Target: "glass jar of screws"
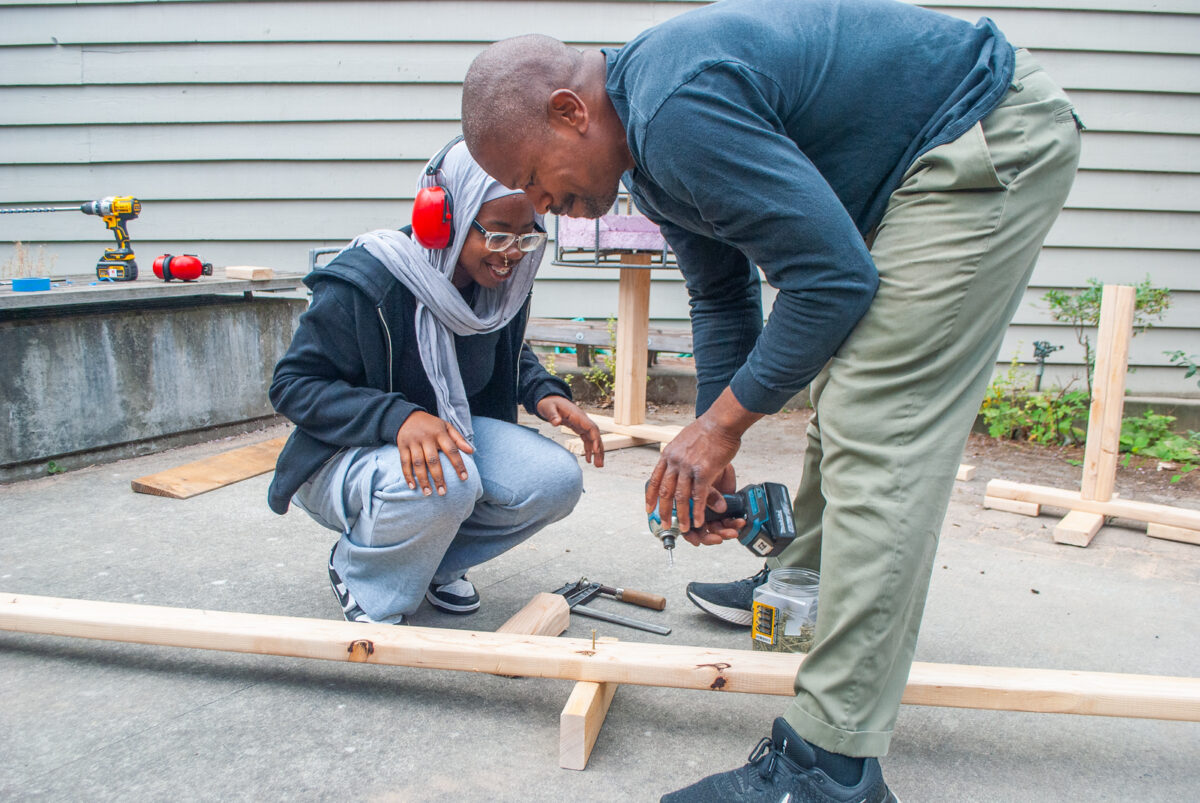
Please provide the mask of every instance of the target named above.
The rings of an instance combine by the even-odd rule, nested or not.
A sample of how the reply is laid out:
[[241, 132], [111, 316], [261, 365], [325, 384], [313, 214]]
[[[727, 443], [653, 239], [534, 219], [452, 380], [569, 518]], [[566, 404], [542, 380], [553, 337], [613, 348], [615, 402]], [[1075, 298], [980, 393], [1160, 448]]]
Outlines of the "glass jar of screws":
[[752, 647], [756, 650], [807, 653], [812, 646], [817, 613], [819, 574], [811, 570], [796, 568], [778, 568], [769, 573], [767, 582], [755, 589], [752, 610]]

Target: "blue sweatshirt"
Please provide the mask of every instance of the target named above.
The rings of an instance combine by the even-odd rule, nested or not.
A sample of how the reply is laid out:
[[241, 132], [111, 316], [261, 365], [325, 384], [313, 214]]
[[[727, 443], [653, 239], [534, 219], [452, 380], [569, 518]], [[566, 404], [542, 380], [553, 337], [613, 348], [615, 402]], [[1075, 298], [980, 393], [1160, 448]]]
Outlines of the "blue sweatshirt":
[[[727, 385], [751, 412], [773, 413], [814, 378], [867, 310], [879, 280], [864, 239], [880, 221], [891, 194], [914, 159], [933, 147], [954, 140], [999, 104], [1011, 80], [1015, 53], [1000, 31], [986, 18], [975, 25], [893, 0], [723, 0], [652, 27], [621, 48], [607, 49], [607, 92], [623, 124], [636, 167], [622, 178], [640, 209], [660, 227], [676, 254], [689, 291], [698, 380], [697, 415], [707, 409]], [[778, 294], [764, 327], [757, 266]]]

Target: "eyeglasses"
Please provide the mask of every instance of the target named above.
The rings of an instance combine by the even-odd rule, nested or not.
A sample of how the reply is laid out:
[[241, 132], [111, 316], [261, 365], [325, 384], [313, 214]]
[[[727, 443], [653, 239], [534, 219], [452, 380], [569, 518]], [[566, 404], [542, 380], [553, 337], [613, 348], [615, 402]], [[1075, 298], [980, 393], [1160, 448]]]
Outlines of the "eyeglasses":
[[518, 234], [506, 232], [491, 232], [487, 230], [476, 220], [472, 220], [471, 225], [485, 236], [484, 244], [487, 251], [500, 252], [510, 249], [515, 242], [520, 251], [526, 253], [534, 251], [546, 241], [547, 233], [535, 225], [536, 231], [524, 234]]

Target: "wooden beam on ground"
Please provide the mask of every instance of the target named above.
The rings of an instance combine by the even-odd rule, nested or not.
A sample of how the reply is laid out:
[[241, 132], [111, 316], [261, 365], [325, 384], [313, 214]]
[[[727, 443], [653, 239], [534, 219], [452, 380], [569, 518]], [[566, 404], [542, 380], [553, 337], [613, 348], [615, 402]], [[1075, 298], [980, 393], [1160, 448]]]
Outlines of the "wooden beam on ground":
[[180, 499], [184, 499], [274, 470], [277, 458], [288, 436], [283, 436], [271, 440], [235, 449], [174, 468], [132, 480], [131, 487], [135, 492]]
[[[606, 452], [614, 451], [619, 449], [658, 443], [656, 440], [637, 438], [622, 434], [609, 432], [600, 434]], [[585, 454], [582, 440], [578, 437], [573, 437], [564, 444], [567, 449], [574, 454], [581, 455]], [[563, 431], [574, 434], [569, 428], [563, 427]]]
[[1080, 510], [1112, 517], [1117, 517], [1187, 529], [1200, 530], [1200, 511], [1159, 504], [1116, 498], [1105, 501], [1083, 499], [1079, 491], [1069, 491], [1045, 486], [1029, 485], [993, 478], [986, 487], [986, 496], [996, 500], [1009, 500], [1033, 504], [1047, 505], [1072, 510]]
[[498, 628], [496, 632], [548, 636], [557, 636], [566, 631], [570, 623], [570, 607], [563, 595], [546, 592], [542, 592], [537, 594], [517, 613]]
[[671, 440], [682, 430], [682, 426], [670, 425], [640, 424], [636, 425], [619, 424], [613, 418], [594, 414], [588, 415], [602, 431], [614, 432], [648, 440], [666, 443]]
[[990, 496], [985, 489], [985, 494], [982, 505], [985, 509], [989, 508], [1027, 516], [1036, 517], [1041, 514], [1041, 506], [1037, 503], [1014, 500]]
[[1147, 525], [1147, 535], [1161, 539], [1173, 540], [1193, 544], [1200, 545], [1200, 529], [1190, 529], [1153, 523]]
[[576, 770], [585, 769], [617, 687], [617, 683], [580, 681], [576, 683], [569, 698], [560, 715], [560, 768]]
[[1053, 529], [1053, 540], [1058, 543], [1083, 547], [1088, 546], [1106, 521], [1106, 517], [1101, 514], [1077, 510], [1072, 510], [1063, 518], [1059, 522]]
[[[533, 597], [526, 605], [498, 628], [496, 632], [503, 633], [538, 635], [553, 637], [565, 632], [570, 623], [570, 607], [563, 595], [546, 592], [541, 592]], [[517, 678], [513, 675], [502, 675], [511, 678]]]
[[976, 473], [976, 467], [974, 466], [964, 464], [960, 464], [956, 474], [956, 481], [969, 481], [973, 479]]
[[[718, 691], [794, 696], [793, 681], [803, 655], [630, 642], [618, 642], [372, 624], [126, 604], [0, 593], [0, 630], [194, 648], [463, 671]], [[1171, 677], [1054, 670], [913, 663], [903, 701], [910, 704], [1021, 711], [1200, 721], [1200, 678]]]

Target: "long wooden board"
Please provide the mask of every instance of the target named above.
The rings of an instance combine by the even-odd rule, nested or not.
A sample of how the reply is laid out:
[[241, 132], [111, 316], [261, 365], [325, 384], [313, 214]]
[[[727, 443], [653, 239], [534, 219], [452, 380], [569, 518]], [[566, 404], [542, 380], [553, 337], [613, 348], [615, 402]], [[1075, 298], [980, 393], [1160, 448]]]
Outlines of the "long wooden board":
[[[610, 642], [540, 636], [383, 625], [137, 605], [0, 593], [0, 629], [26, 632], [161, 645], [463, 671], [693, 689], [793, 696], [793, 681], [803, 655], [631, 642]], [[913, 663], [903, 701], [910, 704], [987, 709], [1200, 721], [1200, 678], [1149, 676], [1076, 671]]]
[[235, 449], [158, 473], [134, 479], [131, 483], [132, 490], [136, 492], [173, 498], [184, 499], [271, 471], [275, 468], [276, 460], [288, 436], [283, 436], [271, 440]]
[[1084, 499], [1079, 491], [1069, 491], [1046, 486], [1029, 485], [994, 478], [986, 485], [986, 496], [994, 500], [1006, 499], [1038, 505], [1046, 505], [1110, 516], [1121, 517], [1143, 522], [1161, 524], [1185, 529], [1200, 530], [1200, 510], [1196, 510], [1115, 497], [1106, 501]]

